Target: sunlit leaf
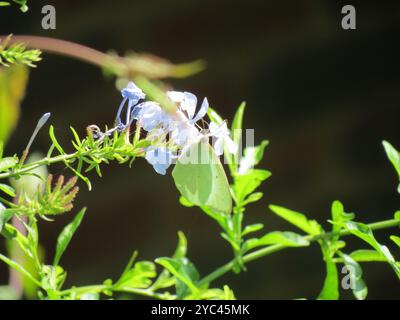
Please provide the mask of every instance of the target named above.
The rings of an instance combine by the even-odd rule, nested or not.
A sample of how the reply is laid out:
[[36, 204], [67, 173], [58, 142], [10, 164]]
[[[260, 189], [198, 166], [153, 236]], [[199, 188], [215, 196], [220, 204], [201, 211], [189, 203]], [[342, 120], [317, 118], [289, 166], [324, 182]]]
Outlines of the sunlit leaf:
[[[383, 145], [388, 158], [392, 164], [396, 171], [400, 180], [400, 155], [398, 151], [388, 142], [386, 141], [382, 141]], [[398, 189], [397, 189], [400, 194], [400, 183], [399, 181]]]
[[258, 239], [251, 239], [246, 241], [244, 246], [246, 250], [250, 250], [256, 247], [261, 246], [265, 246], [270, 245], [279, 244], [290, 247], [295, 247], [308, 246], [309, 242], [302, 236], [298, 234], [292, 232], [286, 231], [283, 232], [279, 231], [274, 231], [269, 233]]
[[0, 172], [6, 171], [9, 169], [14, 167], [18, 162], [19, 161], [17, 157], [5, 157], [0, 160]]
[[295, 211], [282, 207], [274, 205], [270, 205], [269, 208], [276, 214], [290, 223], [294, 225], [305, 232], [311, 235], [316, 235], [320, 233], [322, 229], [320, 225], [314, 220], [308, 220], [304, 214]]
[[1, 254], [0, 255], [0, 260], [7, 264], [12, 268], [16, 270], [22, 274], [23, 275], [27, 277], [36, 284], [36, 285], [41, 286], [40, 282], [36, 279], [24, 268], [21, 265], [5, 256]]
[[58, 265], [60, 260], [62, 256], [69, 244], [74, 234], [80, 225], [83, 218], [85, 214], [86, 208], [83, 208], [75, 217], [72, 222], [65, 227], [60, 234], [57, 240], [56, 251], [53, 263], [54, 265]]
[[[271, 176], [271, 172], [266, 170], [258, 169], [253, 169], [242, 175], [235, 175], [235, 182], [233, 188], [234, 193], [236, 202], [243, 205], [243, 203], [246, 199], [246, 197], [253, 193], [261, 184], [261, 183], [267, 179]], [[246, 200], [251, 202], [251, 198]]]
[[[170, 271], [169, 273], [168, 269], [164, 269], [158, 277], [152, 286], [154, 290], [161, 288], [165, 288], [171, 286], [175, 284], [175, 280], [174, 278], [170, 276]], [[178, 243], [172, 258], [175, 259], [185, 258], [187, 251], [187, 240], [183, 232], [179, 231], [178, 234]]]
[[15, 192], [14, 188], [11, 187], [11, 186], [4, 184], [0, 184], [0, 190], [7, 194], [8, 195], [12, 197], [15, 197]]
[[394, 242], [400, 247], [400, 237], [392, 235], [391, 237], [390, 235], [390, 239]]
[[323, 248], [322, 250], [324, 258], [326, 265], [326, 275], [323, 287], [318, 297], [319, 300], [335, 300], [339, 299], [339, 282], [337, 266], [336, 265], [328, 250]]
[[133, 289], [134, 288], [147, 288], [151, 285], [152, 281], [151, 279], [156, 276], [156, 269], [154, 263], [147, 261], [139, 261], [134, 264], [133, 268], [130, 269], [123, 273], [121, 277], [115, 285], [118, 291], [119, 290], [129, 291], [129, 288]]
[[342, 254], [345, 266], [347, 267], [347, 271], [349, 272], [350, 282], [351, 288], [356, 299], [359, 300], [363, 300], [367, 297], [368, 291], [368, 289], [365, 283], [362, 278], [362, 271], [361, 267], [351, 256], [344, 254]]
[[176, 284], [177, 288], [177, 294], [180, 298], [184, 297], [187, 293], [186, 287], [190, 290], [192, 294], [196, 295], [199, 291], [196, 284], [199, 278], [199, 274], [191, 262], [185, 258], [177, 259], [167, 258], [160, 258], [156, 259], [156, 263], [160, 264], [178, 279]]
[[386, 260], [394, 270], [396, 274], [400, 280], [400, 267], [396, 263], [394, 258], [387, 247], [379, 243], [375, 238], [370, 227], [364, 224], [350, 221], [345, 224], [345, 228], [353, 234], [366, 242], [371, 246], [378, 252], [384, 256]]
[[263, 224], [259, 223], [257, 224], [255, 224], [246, 226], [242, 232], [242, 236], [244, 236], [250, 233], [252, 233], [261, 230], [264, 226]]
[[10, 136], [16, 127], [20, 113], [20, 104], [24, 96], [28, 77], [28, 68], [21, 66], [15, 66], [8, 68], [0, 67], [0, 141], [7, 142]]

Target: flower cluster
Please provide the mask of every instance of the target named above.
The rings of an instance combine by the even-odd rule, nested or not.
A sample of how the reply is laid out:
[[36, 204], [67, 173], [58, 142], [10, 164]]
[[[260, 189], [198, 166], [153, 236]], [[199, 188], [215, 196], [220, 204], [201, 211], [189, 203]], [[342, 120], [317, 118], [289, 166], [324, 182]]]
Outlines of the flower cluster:
[[[188, 92], [168, 91], [167, 96], [176, 106], [176, 110], [171, 113], [165, 111], [157, 102], [151, 101], [142, 101], [146, 98], [144, 92], [131, 81], [126, 88], [122, 89], [121, 92], [123, 99], [118, 109], [116, 117], [116, 126], [105, 134], [110, 134], [115, 130], [121, 132], [129, 128], [135, 120], [140, 128], [147, 132], [147, 139], [152, 141], [152, 145], [146, 149], [145, 159], [151, 164], [157, 173], [164, 175], [171, 164], [178, 158], [180, 154], [186, 147], [203, 139], [213, 138], [214, 149], [217, 155], [223, 155], [224, 145], [230, 153], [237, 153], [237, 146], [230, 136], [230, 133], [225, 122], [218, 124], [214, 122], [209, 123], [207, 130], [198, 124], [199, 121], [206, 123], [203, 119], [207, 113], [209, 106], [207, 98], [204, 98], [199, 108], [197, 108], [197, 97], [193, 94]], [[126, 105], [126, 110], [125, 123], [122, 119], [122, 115]]]

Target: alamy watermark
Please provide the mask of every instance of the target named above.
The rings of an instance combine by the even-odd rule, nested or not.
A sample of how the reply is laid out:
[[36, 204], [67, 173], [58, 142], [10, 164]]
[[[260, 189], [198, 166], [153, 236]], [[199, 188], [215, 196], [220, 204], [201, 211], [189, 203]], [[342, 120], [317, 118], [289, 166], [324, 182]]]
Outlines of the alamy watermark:
[[343, 5], [341, 12], [344, 16], [343, 16], [341, 21], [341, 25], [344, 30], [355, 30], [356, 28], [356, 10], [354, 6], [350, 5], [345, 5], [344, 7]]
[[41, 13], [44, 15], [41, 22], [41, 25], [44, 30], [52, 30], [56, 29], [56, 10], [54, 6], [52, 5], [46, 5], [42, 7]]

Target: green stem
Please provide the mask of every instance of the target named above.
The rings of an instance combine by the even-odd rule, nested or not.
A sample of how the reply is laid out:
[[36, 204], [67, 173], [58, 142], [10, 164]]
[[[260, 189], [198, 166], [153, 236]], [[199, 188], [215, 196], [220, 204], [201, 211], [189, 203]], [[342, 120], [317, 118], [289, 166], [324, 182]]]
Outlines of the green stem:
[[[77, 152], [69, 154], [61, 155], [53, 157], [46, 157], [42, 159], [32, 163], [25, 165], [22, 167], [16, 170], [0, 174], [0, 179], [4, 179], [20, 175], [31, 171], [43, 165], [49, 165], [60, 162], [64, 162], [71, 159], [76, 157], [79, 153]], [[82, 155], [86, 155], [90, 153], [88, 152], [86, 153], [81, 153]]]
[[[119, 292], [130, 293], [144, 296], [162, 300], [165, 300], [167, 296], [163, 294], [154, 292], [152, 290], [146, 289], [133, 288], [125, 289], [116, 289], [112, 286], [104, 285], [92, 285], [88, 286], [85, 286], [73, 288], [58, 292], [62, 296], [73, 294], [73, 293], [81, 295], [87, 293], [100, 293], [107, 290], [115, 292]], [[175, 296], [171, 295], [168, 299], [175, 299]]]
[[[243, 262], [245, 263], [253, 261], [276, 252], [290, 247], [279, 244], [274, 244], [255, 251], [248, 254], [243, 257]], [[235, 260], [233, 260], [220, 267], [208, 275], [203, 278], [198, 284], [201, 285], [209, 283], [215, 280], [231, 270], [234, 266]], [[376, 230], [399, 226], [400, 225], [400, 221], [396, 219], [391, 219], [383, 221], [372, 223], [368, 225], [371, 230]], [[310, 236], [304, 236], [304, 240], [306, 240], [310, 242], [314, 242], [322, 238], [331, 236], [334, 234], [331, 232]], [[341, 230], [339, 233], [340, 236], [346, 236], [351, 234], [351, 232], [347, 230]]]

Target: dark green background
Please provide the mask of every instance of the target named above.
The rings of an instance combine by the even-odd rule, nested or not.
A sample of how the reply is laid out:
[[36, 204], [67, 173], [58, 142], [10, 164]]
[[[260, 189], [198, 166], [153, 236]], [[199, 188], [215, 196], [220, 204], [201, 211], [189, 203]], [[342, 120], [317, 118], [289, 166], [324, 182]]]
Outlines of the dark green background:
[[[247, 208], [246, 222], [264, 222], [268, 231], [291, 229], [266, 208], [269, 203], [279, 204], [305, 213], [321, 221], [329, 219], [331, 201], [338, 199], [343, 201], [347, 210], [355, 212], [359, 221], [368, 222], [390, 218], [399, 206], [395, 173], [386, 159], [380, 141], [385, 138], [400, 148], [399, 122], [400, 88], [399, 65], [400, 10], [396, 1], [350, 1], [357, 8], [357, 31], [343, 31], [340, 26], [342, 2], [338, 1], [214, 1], [36, 1], [30, 1], [30, 12], [24, 16], [16, 6], [0, 9], [0, 34], [32, 34], [60, 38], [81, 43], [105, 51], [113, 49], [122, 54], [130, 49], [139, 52], [149, 52], [179, 63], [201, 58], [207, 61], [208, 67], [204, 72], [186, 80], [167, 81], [176, 89], [191, 91], [200, 97], [207, 96], [212, 105], [227, 119], [231, 119], [236, 108], [242, 100], [248, 101], [244, 127], [255, 129], [256, 141], [266, 138], [271, 142], [261, 166], [272, 171], [273, 175], [261, 188], [265, 195], [262, 201]], [[88, 192], [83, 184], [73, 211], [88, 205], [88, 214], [62, 260], [62, 264], [69, 272], [67, 285], [92, 284], [110, 277], [115, 279], [123, 268], [134, 248], [139, 250], [141, 259], [150, 259], [171, 254], [176, 244], [176, 230], [184, 230], [189, 242], [189, 256], [204, 276], [231, 258], [230, 247], [220, 237], [217, 225], [195, 208], [183, 208], [177, 203], [178, 195], [170, 175], [159, 177], [144, 160], [138, 159], [132, 168], [114, 165], [103, 167], [104, 179], [93, 178], [94, 191]], [[65, 146], [70, 146], [69, 125], [74, 126], [82, 136], [88, 124], [111, 125], [120, 99], [112, 80], [105, 78], [99, 70], [86, 64], [60, 57], [44, 54], [38, 68], [32, 72], [19, 126], [6, 150], [10, 153], [21, 151], [41, 114], [51, 110], [56, 133]], [[248, 271], [239, 275], [229, 274], [217, 281], [214, 286], [229, 284], [239, 298], [268, 299], [316, 297], [322, 286], [325, 271], [319, 248], [315, 245], [310, 248], [287, 250], [248, 264]], [[370, 289], [369, 298], [399, 298], [400, 286], [388, 264], [364, 264], [365, 279]], [[69, 214], [57, 218], [55, 223], [41, 223], [41, 242], [45, 245], [50, 262], [57, 235], [73, 215]], [[41, 31], [41, 6], [48, 3], [55, 5], [57, 12], [57, 30]], [[34, 146], [45, 153], [50, 143], [47, 133], [42, 131]], [[395, 255], [400, 256], [399, 248], [392, 247], [385, 232], [377, 232], [378, 239], [390, 245]], [[51, 168], [52, 174], [71, 174], [61, 166]], [[365, 244], [356, 241], [348, 241], [348, 251]], [[6, 268], [2, 265], [0, 269], [0, 281], [6, 282]], [[342, 292], [344, 298], [351, 298], [350, 292]]]

